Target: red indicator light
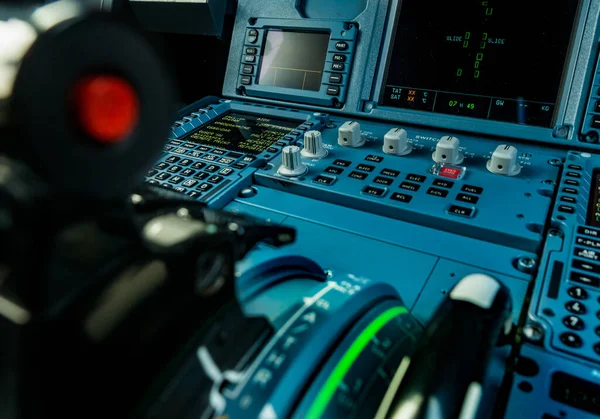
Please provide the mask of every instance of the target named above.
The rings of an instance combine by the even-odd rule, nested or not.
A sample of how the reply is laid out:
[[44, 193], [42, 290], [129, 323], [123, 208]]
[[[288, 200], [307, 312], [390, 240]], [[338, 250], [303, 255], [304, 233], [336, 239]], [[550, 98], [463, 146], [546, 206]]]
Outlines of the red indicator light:
[[458, 179], [462, 173], [461, 169], [452, 168], [448, 167], [442, 167], [439, 172], [439, 176], [441, 176], [453, 179]]

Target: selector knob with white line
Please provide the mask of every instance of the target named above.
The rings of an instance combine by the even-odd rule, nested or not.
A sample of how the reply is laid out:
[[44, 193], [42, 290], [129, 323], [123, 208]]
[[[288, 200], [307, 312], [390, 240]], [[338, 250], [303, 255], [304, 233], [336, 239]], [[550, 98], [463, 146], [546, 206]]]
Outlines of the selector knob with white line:
[[516, 147], [508, 145], [499, 145], [493, 153], [491, 158], [487, 163], [487, 169], [494, 174], [509, 176], [517, 176], [521, 171], [521, 166], [517, 160], [518, 152]]
[[306, 173], [308, 169], [301, 161], [301, 152], [300, 147], [296, 146], [285, 146], [282, 151], [282, 165], [278, 168], [278, 173], [284, 176], [293, 177], [301, 176]]
[[318, 159], [325, 157], [327, 154], [327, 150], [323, 147], [321, 131], [313, 130], [305, 133], [304, 138], [304, 147], [301, 153], [303, 157], [307, 158]]
[[338, 145], [346, 147], [359, 147], [365, 144], [365, 140], [362, 136], [359, 123], [355, 121], [348, 121], [341, 126], [338, 131]]
[[406, 130], [398, 128], [395, 128], [388, 131], [384, 137], [384, 144], [382, 149], [384, 153], [392, 155], [403, 156], [410, 154], [412, 150], [412, 144], [409, 144]]
[[445, 163], [453, 165], [457, 165], [462, 163], [464, 159], [464, 154], [459, 150], [460, 144], [460, 140], [456, 137], [449, 136], [445, 136], [440, 139], [436, 146], [436, 149], [432, 156], [433, 160], [437, 163]]

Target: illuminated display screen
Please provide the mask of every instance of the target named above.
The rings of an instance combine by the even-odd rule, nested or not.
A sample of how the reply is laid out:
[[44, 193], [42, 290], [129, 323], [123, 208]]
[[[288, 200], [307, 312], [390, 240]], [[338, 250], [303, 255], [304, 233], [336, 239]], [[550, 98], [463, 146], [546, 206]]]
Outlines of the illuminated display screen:
[[260, 85], [312, 91], [320, 91], [321, 83], [326, 59], [329, 41], [329, 33], [311, 32], [301, 32], [277, 30], [268, 30], [266, 37], [266, 42], [263, 50], [262, 61], [258, 83]]
[[545, 127], [551, 127], [579, 0], [565, 0], [552, 5], [532, 0], [403, 0], [401, 5], [386, 74], [385, 87], [381, 101], [382, 105], [395, 107]]
[[591, 226], [600, 227], [600, 169], [596, 169], [593, 173], [592, 180], [589, 203], [587, 224]]
[[281, 139], [299, 125], [298, 121], [276, 119], [253, 115], [231, 112], [207, 124], [191, 135], [185, 140], [212, 147], [221, 148], [228, 150], [252, 154], [259, 154]]

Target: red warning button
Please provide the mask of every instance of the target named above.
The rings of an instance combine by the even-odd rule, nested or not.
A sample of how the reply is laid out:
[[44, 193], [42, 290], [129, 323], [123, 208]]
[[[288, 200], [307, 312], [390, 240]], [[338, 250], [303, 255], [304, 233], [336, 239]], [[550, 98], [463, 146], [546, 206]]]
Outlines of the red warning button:
[[463, 172], [461, 169], [454, 168], [450, 167], [442, 167], [439, 171], [439, 176], [441, 176], [453, 179], [457, 179], [460, 177]]
[[82, 128], [94, 139], [103, 144], [113, 144], [123, 141], [133, 130], [138, 122], [139, 112], [139, 100], [133, 87], [126, 81], [119, 77], [111, 75], [96, 75], [83, 78], [76, 84], [74, 94], [77, 114]]

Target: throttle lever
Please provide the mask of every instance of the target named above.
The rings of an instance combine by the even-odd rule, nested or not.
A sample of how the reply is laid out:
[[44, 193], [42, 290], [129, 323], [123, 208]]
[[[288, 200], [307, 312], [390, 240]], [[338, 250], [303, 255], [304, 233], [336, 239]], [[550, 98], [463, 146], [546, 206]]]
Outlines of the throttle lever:
[[396, 373], [377, 413], [376, 419], [391, 418], [411, 419], [435, 417], [441, 419], [474, 418], [480, 404], [487, 367], [494, 349], [502, 336], [510, 334], [512, 327], [512, 300], [508, 289], [496, 279], [482, 274], [474, 274], [464, 277], [450, 292], [449, 297], [438, 308], [426, 329], [412, 359], [404, 358]]

